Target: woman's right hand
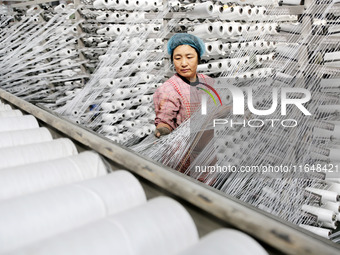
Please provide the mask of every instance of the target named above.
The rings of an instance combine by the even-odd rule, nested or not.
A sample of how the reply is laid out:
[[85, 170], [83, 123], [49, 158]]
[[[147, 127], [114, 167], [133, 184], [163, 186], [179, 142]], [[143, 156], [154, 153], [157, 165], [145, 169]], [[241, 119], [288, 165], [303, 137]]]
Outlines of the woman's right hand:
[[155, 135], [158, 139], [161, 136], [170, 134], [172, 130], [170, 126], [167, 124], [163, 123], [159, 123], [156, 128], [155, 133]]

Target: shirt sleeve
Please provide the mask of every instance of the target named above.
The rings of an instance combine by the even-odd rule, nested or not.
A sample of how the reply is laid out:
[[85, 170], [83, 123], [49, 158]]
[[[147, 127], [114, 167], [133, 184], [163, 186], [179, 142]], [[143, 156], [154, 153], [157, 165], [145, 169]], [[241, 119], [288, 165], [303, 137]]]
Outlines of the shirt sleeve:
[[165, 83], [156, 90], [153, 96], [156, 117], [155, 120], [156, 127], [161, 122], [169, 125], [173, 129], [177, 128], [178, 124], [177, 123], [177, 116], [179, 112], [180, 106], [181, 105], [180, 96], [170, 83]]

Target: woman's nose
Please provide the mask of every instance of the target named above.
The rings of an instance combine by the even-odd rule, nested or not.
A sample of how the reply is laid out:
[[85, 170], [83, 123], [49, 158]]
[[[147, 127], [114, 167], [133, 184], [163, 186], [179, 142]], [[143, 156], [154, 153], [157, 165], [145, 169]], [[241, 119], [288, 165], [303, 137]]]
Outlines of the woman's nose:
[[182, 65], [183, 67], [187, 66], [187, 63], [186, 59], [183, 59], [181, 63], [181, 67]]

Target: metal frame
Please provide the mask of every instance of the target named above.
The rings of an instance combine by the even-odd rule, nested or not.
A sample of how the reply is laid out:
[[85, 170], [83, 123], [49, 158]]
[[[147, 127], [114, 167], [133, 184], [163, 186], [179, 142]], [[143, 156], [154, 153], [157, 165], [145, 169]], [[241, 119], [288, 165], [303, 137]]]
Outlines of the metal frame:
[[136, 154], [132, 151], [106, 139], [93, 132], [76, 125], [65, 119], [43, 109], [29, 103], [1, 89], [0, 90], [0, 97], [26, 112], [33, 115], [41, 121], [49, 125], [63, 133], [67, 136], [91, 148], [111, 160], [123, 166], [132, 172], [146, 179], [171, 193], [176, 195], [220, 219], [274, 247], [288, 254], [311, 255], [321, 255], [339, 254], [340, 249], [340, 245], [334, 243], [318, 236], [297, 226], [258, 209], [199, 182], [170, 168]]

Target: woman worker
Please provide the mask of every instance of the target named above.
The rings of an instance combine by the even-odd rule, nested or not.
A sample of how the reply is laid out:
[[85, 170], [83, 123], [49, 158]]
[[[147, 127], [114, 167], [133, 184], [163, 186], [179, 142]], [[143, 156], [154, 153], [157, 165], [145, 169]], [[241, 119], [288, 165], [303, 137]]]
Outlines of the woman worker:
[[[190, 115], [200, 107], [201, 101], [202, 90], [197, 89], [195, 86], [212, 83], [212, 78], [202, 74], [197, 74], [197, 67], [201, 58], [205, 51], [205, 46], [202, 40], [192, 34], [180, 33], [172, 36], [167, 45], [169, 55], [171, 55], [171, 60], [174, 65], [176, 72], [172, 77], [162, 84], [155, 92], [153, 96], [156, 116], [155, 121], [156, 128], [154, 136], [158, 137], [169, 134], [183, 122], [190, 117]], [[198, 143], [186, 153], [177, 168], [178, 171], [185, 172], [188, 168], [190, 164], [190, 157], [196, 157], [213, 137], [213, 130], [205, 131], [205, 135], [201, 137]]]
[[193, 35], [184, 33], [178, 33], [171, 37], [167, 45], [168, 52], [171, 56], [171, 60], [177, 73], [161, 85], [156, 91], [153, 96], [156, 116], [155, 121], [156, 128], [155, 132], [155, 136], [159, 138], [160, 136], [168, 134], [178, 127], [183, 122], [190, 117], [191, 113], [199, 108], [201, 100], [201, 91], [194, 87], [201, 83], [206, 84], [209, 79], [212, 80], [208, 76], [197, 73], [197, 66], [199, 63], [201, 58], [205, 51], [205, 46], [202, 40]]

